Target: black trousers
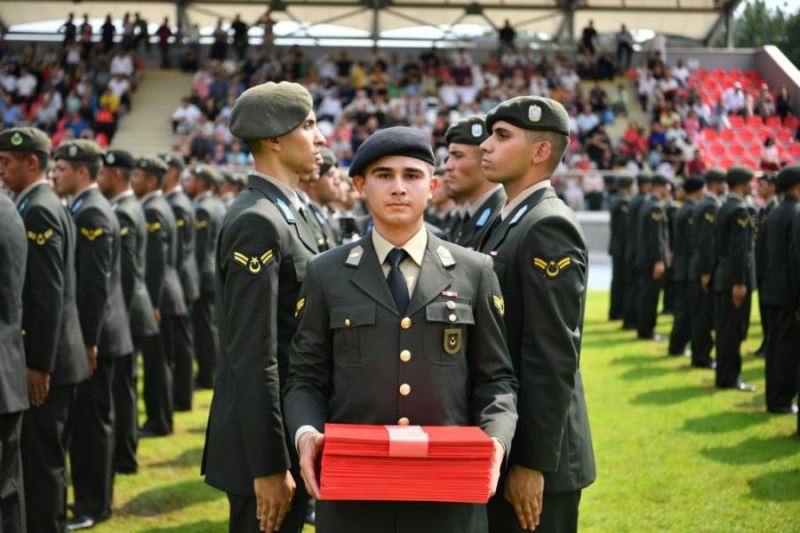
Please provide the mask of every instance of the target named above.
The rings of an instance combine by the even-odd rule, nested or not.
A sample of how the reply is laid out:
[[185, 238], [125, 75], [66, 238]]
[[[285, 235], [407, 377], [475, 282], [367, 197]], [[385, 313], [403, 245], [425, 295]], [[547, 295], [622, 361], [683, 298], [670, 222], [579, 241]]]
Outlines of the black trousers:
[[66, 503], [67, 491], [66, 468], [66, 454], [69, 442], [71, 415], [76, 397], [76, 385], [62, 385], [51, 387], [48, 397], [40, 407], [31, 406], [23, 417], [21, 444], [25, 495], [27, 530], [32, 533], [64, 533], [66, 526]]
[[146, 415], [145, 430], [161, 435], [166, 435], [173, 432], [172, 381], [172, 367], [171, 362], [168, 358], [169, 350], [164, 349], [169, 343], [174, 317], [162, 317], [159, 334], [148, 337], [144, 340], [142, 348], [144, 381], [143, 388], [143, 393]]
[[216, 321], [215, 296], [213, 292], [204, 292], [194, 304], [192, 311], [192, 318], [196, 344], [195, 351], [198, 368], [196, 383], [198, 387], [207, 388], [213, 388], [216, 371], [218, 339], [218, 331]]
[[750, 298], [746, 297], [740, 308], [735, 307], [732, 300], [730, 289], [714, 292], [715, 303], [716, 333], [716, 351], [717, 355], [716, 382], [716, 387], [733, 387], [739, 382], [742, 361], [741, 356], [741, 344], [745, 337], [747, 322], [747, 318], [750, 313]]
[[625, 268], [624, 261], [620, 258], [614, 257], [612, 260], [612, 273], [609, 310], [609, 320], [618, 320], [623, 318], [625, 307], [625, 292], [626, 288], [625, 279]]
[[790, 406], [798, 390], [798, 380], [797, 371], [800, 364], [800, 322], [795, 319], [794, 312], [791, 308], [766, 306], [767, 320], [770, 324], [770, 334], [767, 345], [765, 367], [766, 389], [766, 400], [767, 408], [780, 408]]
[[177, 411], [190, 411], [192, 407], [194, 345], [191, 310], [193, 304], [186, 304], [189, 310], [187, 314], [174, 317], [172, 322], [173, 326], [170, 330], [170, 337], [168, 345], [172, 349], [173, 372], [173, 408]]
[[767, 318], [768, 310], [768, 306], [765, 305], [763, 301], [763, 292], [759, 286], [758, 293], [759, 309], [760, 313], [762, 329], [762, 342], [760, 346], [759, 350], [764, 349], [765, 351], [769, 341], [768, 339], [770, 330], [770, 324]]
[[26, 529], [25, 504], [21, 453], [20, 446], [23, 412], [0, 413], [0, 533], [25, 533]]
[[657, 322], [659, 294], [663, 284], [663, 280], [654, 280], [649, 268], [641, 268], [638, 273], [640, 273], [637, 296], [638, 302], [637, 332], [639, 338], [651, 338], [654, 334]]
[[[540, 517], [540, 524], [536, 528], [536, 532], [547, 533], [577, 533], [578, 525], [579, 505], [581, 497], [581, 490], [570, 492], [553, 494], [545, 493], [543, 497], [542, 510]], [[489, 520], [489, 533], [520, 533], [524, 531], [520, 526], [511, 504], [503, 497], [502, 492], [498, 488], [498, 494], [490, 500], [487, 509]]]
[[637, 301], [638, 273], [636, 267], [627, 263], [624, 267], [624, 284], [625, 290], [624, 294], [623, 327], [632, 329], [637, 327], [638, 320], [637, 319], [638, 312]]
[[675, 291], [675, 284], [673, 278], [673, 271], [671, 268], [667, 268], [662, 279], [663, 296], [662, 311], [667, 312], [674, 313], [675, 299], [676, 298]]
[[115, 359], [113, 382], [113, 397], [115, 420], [114, 435], [114, 468], [116, 472], [134, 473], [138, 468], [137, 456], [138, 438], [138, 416], [136, 378], [137, 354], [143, 343], [143, 339], [136, 339], [134, 343], [135, 349], [134, 354]]
[[699, 280], [691, 280], [690, 285], [690, 303], [692, 311], [691, 322], [691, 338], [692, 366], [706, 366], [712, 362], [711, 352], [714, 345], [711, 333], [714, 329], [715, 322], [714, 315], [714, 293], [703, 291]]
[[[254, 495], [245, 496], [227, 493], [230, 508], [229, 523], [229, 533], [260, 533], [259, 523], [256, 517], [256, 500]], [[304, 526], [309, 497], [299, 471], [299, 467], [292, 467], [291, 472], [297, 487], [290, 511], [286, 516], [280, 530], [281, 533], [301, 533]]]
[[674, 355], [682, 355], [691, 337], [692, 314], [690, 293], [691, 287], [689, 281], [673, 281], [674, 300], [673, 311], [674, 319], [669, 342], [669, 354]]
[[113, 468], [114, 448], [114, 406], [112, 388], [115, 358], [100, 355], [97, 360], [97, 370], [89, 379], [81, 383], [77, 387], [69, 451], [70, 459], [70, 470], [74, 492], [76, 516], [109, 517], [111, 512], [114, 472]]

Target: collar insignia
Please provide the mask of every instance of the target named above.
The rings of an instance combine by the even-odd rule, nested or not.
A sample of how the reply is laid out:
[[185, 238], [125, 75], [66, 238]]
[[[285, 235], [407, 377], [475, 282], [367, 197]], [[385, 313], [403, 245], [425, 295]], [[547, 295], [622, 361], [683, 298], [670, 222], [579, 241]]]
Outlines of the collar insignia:
[[359, 265], [363, 254], [363, 248], [359, 245], [358, 245], [351, 249], [348, 255], [345, 263], [347, 266], [356, 267]]
[[449, 249], [445, 247], [440, 245], [437, 249], [437, 253], [443, 266], [447, 268], [455, 265], [455, 261]]
[[491, 208], [487, 207], [481, 214], [479, 218], [476, 222], [476, 227], [482, 227], [485, 225], [489, 218], [491, 214]]

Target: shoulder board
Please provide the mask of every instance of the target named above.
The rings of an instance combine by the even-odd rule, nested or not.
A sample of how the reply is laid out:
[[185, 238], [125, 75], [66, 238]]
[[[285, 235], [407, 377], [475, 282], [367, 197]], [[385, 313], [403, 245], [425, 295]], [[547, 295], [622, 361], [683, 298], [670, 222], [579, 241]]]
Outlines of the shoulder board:
[[361, 259], [363, 255], [363, 248], [359, 245], [358, 245], [351, 249], [346, 259], [345, 264], [351, 267], [357, 267], [360, 263]]
[[282, 199], [278, 198], [276, 201], [277, 206], [282, 213], [287, 222], [291, 223], [295, 223], [295, 219], [294, 215], [289, 207]]
[[71, 213], [74, 214], [79, 211], [83, 204], [85, 200], [84, 198], [81, 198], [73, 204], [70, 209]]
[[28, 205], [30, 201], [30, 196], [27, 196], [23, 201], [18, 207], [17, 209], [20, 214], [24, 212]]
[[523, 207], [519, 209], [509, 223], [509, 225], [513, 225], [517, 223], [522, 217], [528, 209], [528, 205], [524, 205]]
[[491, 214], [491, 208], [487, 206], [482, 212], [480, 216], [476, 222], [476, 227], [482, 227], [485, 225], [489, 218]]
[[449, 249], [444, 246], [440, 245], [437, 249], [437, 253], [443, 266], [447, 268], [452, 267], [456, 263]]

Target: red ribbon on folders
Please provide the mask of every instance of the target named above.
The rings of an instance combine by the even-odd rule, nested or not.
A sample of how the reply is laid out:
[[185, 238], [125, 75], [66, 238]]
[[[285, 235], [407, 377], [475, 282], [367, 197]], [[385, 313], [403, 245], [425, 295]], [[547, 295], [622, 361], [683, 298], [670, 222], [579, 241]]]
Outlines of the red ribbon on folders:
[[389, 457], [427, 457], [428, 453], [429, 439], [428, 435], [421, 426], [409, 426], [387, 425], [385, 427], [389, 436]]

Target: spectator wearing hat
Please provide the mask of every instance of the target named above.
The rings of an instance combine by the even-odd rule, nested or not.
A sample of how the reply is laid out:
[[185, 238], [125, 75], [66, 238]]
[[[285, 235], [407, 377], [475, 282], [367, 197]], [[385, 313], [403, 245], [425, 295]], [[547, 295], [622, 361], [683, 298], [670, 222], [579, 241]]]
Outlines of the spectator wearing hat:
[[144, 369], [144, 386], [143, 393], [146, 411], [146, 421], [139, 434], [141, 438], [167, 435], [173, 433], [173, 400], [172, 393], [174, 350], [173, 343], [180, 319], [188, 313], [178, 272], [180, 266], [178, 260], [179, 237], [175, 217], [162, 192], [163, 181], [168, 165], [158, 156], [143, 156], [136, 159], [131, 179], [131, 187], [142, 205], [147, 226], [146, 271], [145, 281], [153, 307], [152, 313], [159, 325], [159, 342], [143, 351]]
[[194, 211], [191, 200], [183, 190], [181, 183], [181, 178], [185, 165], [183, 158], [177, 154], [168, 153], [161, 156], [167, 165], [167, 170], [164, 176], [162, 188], [164, 198], [172, 209], [176, 222], [178, 237], [177, 257], [178, 263], [178, 272], [183, 292], [187, 313], [175, 318], [176, 331], [172, 339], [173, 353], [173, 406], [175, 411], [190, 411], [192, 406], [192, 388], [193, 374], [192, 363], [195, 351], [194, 331], [192, 325], [192, 307], [199, 296], [199, 277], [195, 249], [195, 224]]
[[714, 228], [717, 213], [727, 188], [724, 171], [714, 168], [705, 172], [706, 189], [707, 193], [693, 211], [692, 220], [693, 249], [689, 267], [689, 279], [692, 287], [691, 308], [693, 309], [691, 341], [692, 367], [714, 369], [715, 363], [711, 356], [713, 345], [712, 333], [715, 327], [713, 291], [710, 283], [716, 260]]
[[800, 302], [798, 298], [800, 283], [796, 268], [799, 253], [797, 247], [800, 241], [800, 165], [785, 166], [777, 175], [777, 186], [782, 190], [783, 200], [772, 210], [767, 219], [767, 263], [765, 275], [759, 290], [762, 294], [765, 321], [768, 326], [766, 338], [766, 362], [765, 367], [766, 389], [766, 405], [769, 412], [787, 415], [798, 411], [793, 399], [797, 392], [800, 337]]
[[751, 182], [754, 176], [753, 170], [744, 166], [734, 166], [728, 169], [726, 176], [729, 192], [726, 200], [720, 208], [714, 223], [714, 245], [717, 260], [713, 276], [713, 287], [715, 302], [716, 350], [717, 358], [715, 385], [719, 388], [732, 389], [747, 392], [755, 392], [755, 387], [741, 380], [741, 347], [750, 313], [751, 296], [755, 283], [755, 264], [753, 252], [753, 226], [745, 201], [751, 190]]
[[561, 161], [569, 141], [569, 117], [563, 106], [555, 100], [539, 97], [516, 97], [501, 103], [488, 113], [485, 122], [491, 136], [481, 145], [483, 169], [488, 180], [503, 185], [508, 201], [481, 240], [480, 251], [491, 255], [503, 290], [507, 341], [521, 391], [518, 406], [519, 420], [501, 490], [489, 503], [490, 531], [506, 532], [532, 529], [553, 530], [576, 530], [581, 491], [595, 480], [595, 466], [580, 367], [580, 358], [588, 260], [585, 238], [575, 215], [556, 195], [549, 179]]
[[448, 148], [448, 155], [445, 167], [444, 187], [448, 196], [454, 200], [459, 206], [457, 217], [449, 236], [450, 241], [475, 250], [479, 244], [482, 232], [489, 227], [506, 202], [506, 196], [502, 186], [485, 179], [481, 165], [482, 153], [479, 146], [489, 135], [486, 129], [483, 117], [473, 116], [464, 119], [450, 126], [446, 133], [445, 138]]
[[215, 264], [216, 242], [226, 209], [225, 205], [216, 193], [224, 180], [217, 169], [208, 165], [197, 165], [191, 168], [185, 184], [186, 193], [191, 197], [194, 209], [195, 252], [199, 275], [199, 297], [192, 307], [192, 319], [195, 336], [195, 353], [198, 369], [195, 385], [199, 388], [213, 388], [217, 362], [218, 333], [215, 302]]
[[76, 302], [75, 245], [75, 227], [68, 212], [52, 190], [44, 176], [51, 147], [47, 134], [35, 128], [10, 128], [0, 133], [0, 175], [6, 187], [16, 193], [16, 208], [23, 220], [28, 239], [25, 281], [22, 296], [22, 331], [27, 371], [27, 393], [31, 407], [26, 413], [20, 439], [25, 494], [23, 515], [29, 531], [63, 531], [66, 527], [66, 454], [67, 432], [72, 416], [71, 408], [77, 385], [89, 377], [87, 352], [81, 332]]
[[79, 319], [91, 377], [77, 386], [70, 444], [71, 474], [75, 500], [73, 518], [67, 523], [70, 529], [86, 529], [110, 518], [112, 501], [114, 445], [113, 392], [114, 365], [117, 359], [128, 356], [134, 352], [121, 282], [121, 239], [118, 221], [96, 182], [101, 164], [102, 151], [94, 141], [76, 140], [61, 144], [55, 154], [55, 173], [59, 195], [73, 197], [69, 209], [77, 228], [76, 265], [77, 285], [76, 290]]
[[690, 276], [689, 276], [691, 256], [695, 246], [693, 230], [694, 226], [693, 212], [699, 202], [705, 195], [705, 180], [700, 177], [688, 177], [681, 185], [685, 194], [683, 204], [675, 214], [673, 236], [672, 278], [674, 295], [673, 310], [674, 319], [669, 342], [668, 355], [681, 356], [686, 355], [686, 349], [691, 337], [692, 314]]
[[209, 418], [202, 471], [208, 484], [226, 492], [230, 503], [230, 530], [240, 532], [280, 529], [299, 533], [303, 526], [308, 498], [298, 470], [293, 436], [284, 431], [282, 392], [289, 360], [289, 343], [296, 330], [298, 293], [306, 275], [308, 260], [318, 253], [317, 243], [307, 219], [310, 215], [294, 190], [300, 177], [314, 173], [321, 162], [319, 152], [325, 141], [317, 129], [311, 95], [300, 84], [270, 82], [249, 88], [237, 100], [229, 121], [232, 134], [247, 144], [254, 158], [255, 170], [248, 175], [248, 186], [231, 205], [222, 224], [217, 242], [215, 287], [221, 351]]
[[612, 197], [609, 208], [610, 216], [610, 235], [608, 252], [612, 259], [612, 274], [609, 310], [609, 320], [618, 320], [624, 318], [625, 303], [627, 296], [627, 292], [633, 290], [633, 287], [628, 286], [625, 271], [625, 253], [628, 245], [626, 227], [628, 214], [632, 197], [633, 179], [628, 176], [621, 176], [616, 179], [616, 194]]
[[109, 150], [103, 156], [103, 165], [97, 181], [101, 192], [109, 201], [120, 225], [121, 249], [121, 281], [123, 295], [129, 318], [130, 329], [134, 350], [132, 354], [117, 358], [114, 365], [113, 395], [114, 399], [114, 469], [116, 473], [132, 474], [138, 471], [137, 451], [138, 441], [138, 414], [136, 378], [137, 370], [137, 357], [139, 353], [151, 352], [159, 345], [158, 325], [153, 314], [153, 307], [145, 283], [145, 261], [147, 234], [147, 226], [142, 209], [129, 185], [135, 160], [129, 152], [121, 150]]

